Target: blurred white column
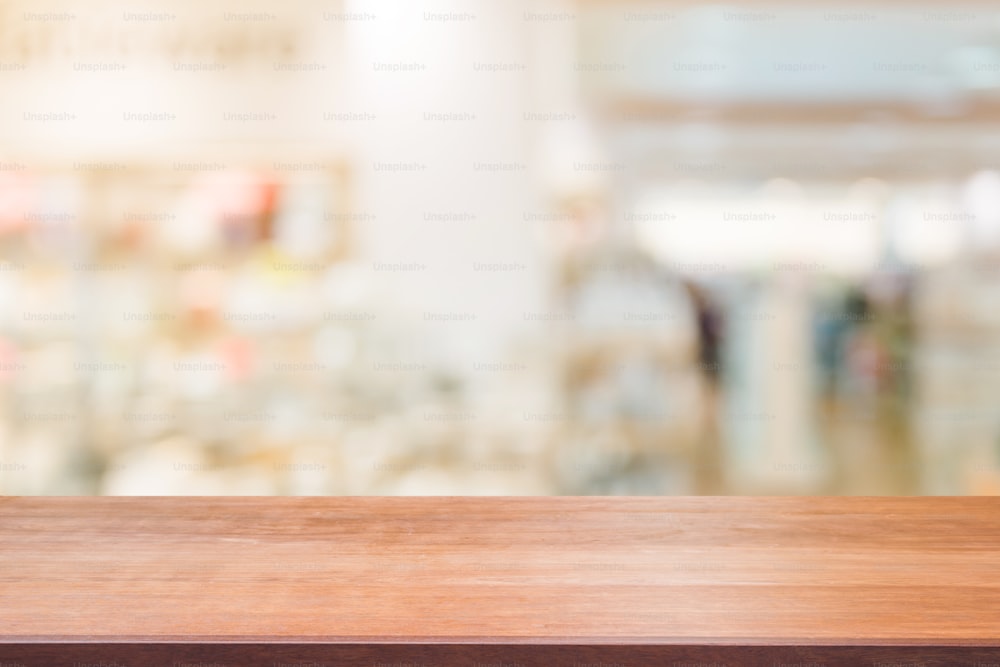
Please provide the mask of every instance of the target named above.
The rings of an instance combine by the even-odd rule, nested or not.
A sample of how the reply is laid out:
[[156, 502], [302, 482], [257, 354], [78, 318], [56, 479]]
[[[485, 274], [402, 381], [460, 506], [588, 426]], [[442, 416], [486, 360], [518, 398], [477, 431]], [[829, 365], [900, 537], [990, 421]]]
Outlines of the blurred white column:
[[746, 493], [818, 493], [830, 472], [812, 428], [813, 389], [811, 382], [812, 351], [807, 284], [802, 278], [790, 276], [770, 277], [754, 301], [737, 311], [730, 334], [735, 354], [734, 385], [724, 416], [726, 428], [730, 433], [727, 472], [732, 487]]

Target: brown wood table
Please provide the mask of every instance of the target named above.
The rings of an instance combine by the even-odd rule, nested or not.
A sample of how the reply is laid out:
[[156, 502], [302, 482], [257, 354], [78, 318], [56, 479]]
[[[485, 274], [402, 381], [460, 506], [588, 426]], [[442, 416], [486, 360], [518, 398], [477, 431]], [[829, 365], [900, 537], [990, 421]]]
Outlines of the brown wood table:
[[43, 498], [5, 497], [0, 499], [0, 667], [277, 667], [566, 666], [581, 667], [860, 666], [1000, 665], [1000, 499], [974, 498]]

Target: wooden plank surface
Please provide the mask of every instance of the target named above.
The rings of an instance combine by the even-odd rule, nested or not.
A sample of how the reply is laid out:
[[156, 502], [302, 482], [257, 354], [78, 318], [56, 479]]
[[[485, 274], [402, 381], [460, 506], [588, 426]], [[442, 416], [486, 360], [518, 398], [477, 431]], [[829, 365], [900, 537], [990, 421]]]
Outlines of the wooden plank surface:
[[0, 497], [0, 667], [37, 665], [85, 667], [247, 665], [343, 665], [509, 667], [533, 665], [718, 667], [724, 665], [970, 665], [1000, 665], [1000, 498], [24, 498]]

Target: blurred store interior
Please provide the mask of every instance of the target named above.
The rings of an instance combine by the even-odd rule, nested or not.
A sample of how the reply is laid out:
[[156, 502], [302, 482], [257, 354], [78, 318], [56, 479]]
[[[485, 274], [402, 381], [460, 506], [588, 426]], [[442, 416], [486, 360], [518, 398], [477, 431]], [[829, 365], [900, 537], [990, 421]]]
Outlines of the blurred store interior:
[[710, 2], [583, 0], [322, 0], [220, 2], [0, 0], [0, 494], [988, 494], [1000, 493], [1000, 7], [988, 2]]

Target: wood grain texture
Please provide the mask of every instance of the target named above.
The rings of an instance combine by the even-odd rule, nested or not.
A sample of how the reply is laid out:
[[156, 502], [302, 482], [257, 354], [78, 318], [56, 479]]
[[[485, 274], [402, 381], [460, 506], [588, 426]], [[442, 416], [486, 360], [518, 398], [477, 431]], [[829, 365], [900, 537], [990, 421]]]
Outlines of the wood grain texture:
[[1000, 498], [17, 498], [0, 498], [0, 667], [34, 666], [171, 667], [319, 665], [521, 667], [529, 665], [714, 667], [744, 665], [776, 667], [939, 665], [1000, 666]]

